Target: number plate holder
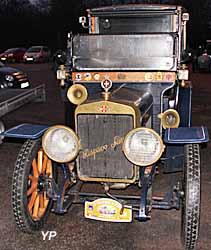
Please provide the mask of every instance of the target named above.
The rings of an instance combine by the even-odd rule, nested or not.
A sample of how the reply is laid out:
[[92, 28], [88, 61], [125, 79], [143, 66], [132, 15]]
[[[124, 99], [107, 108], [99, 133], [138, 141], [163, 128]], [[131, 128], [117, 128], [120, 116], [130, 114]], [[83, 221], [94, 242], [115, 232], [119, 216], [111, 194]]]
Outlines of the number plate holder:
[[85, 203], [85, 207], [84, 214], [85, 218], [87, 218], [95, 220], [113, 222], [131, 222], [132, 220], [132, 207], [128, 206], [122, 209], [122, 205], [117, 201], [112, 199], [106, 198], [101, 198], [91, 202], [87, 201]]

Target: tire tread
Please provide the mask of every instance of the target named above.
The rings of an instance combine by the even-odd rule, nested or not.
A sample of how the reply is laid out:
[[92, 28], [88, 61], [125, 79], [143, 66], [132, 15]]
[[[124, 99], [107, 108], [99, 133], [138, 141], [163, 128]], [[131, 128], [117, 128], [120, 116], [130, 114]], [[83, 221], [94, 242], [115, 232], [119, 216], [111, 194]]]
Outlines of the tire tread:
[[200, 191], [200, 150], [198, 144], [191, 144], [185, 146], [185, 163], [186, 167], [185, 171], [186, 171], [185, 175], [186, 185], [187, 190], [186, 191], [185, 210], [185, 214], [182, 216], [185, 216], [185, 224], [183, 229], [184, 245], [186, 250], [191, 250], [195, 249], [199, 233], [200, 219], [200, 200], [201, 196]]

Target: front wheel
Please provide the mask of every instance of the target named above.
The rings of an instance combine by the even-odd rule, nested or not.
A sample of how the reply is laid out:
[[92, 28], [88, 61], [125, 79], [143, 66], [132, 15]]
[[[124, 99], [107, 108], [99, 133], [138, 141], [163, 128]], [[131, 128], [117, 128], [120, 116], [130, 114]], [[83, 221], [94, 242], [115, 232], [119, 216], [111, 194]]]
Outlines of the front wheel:
[[49, 213], [52, 204], [52, 200], [48, 198], [44, 186], [44, 182], [45, 178], [53, 178], [54, 172], [52, 163], [50, 159], [46, 156], [41, 147], [41, 140], [27, 140], [22, 147], [17, 158], [15, 165], [12, 182], [12, 205], [15, 219], [18, 227], [21, 231], [29, 233], [41, 229]]
[[182, 202], [182, 225], [181, 236], [183, 245], [186, 250], [191, 250], [195, 249], [199, 233], [200, 215], [200, 199], [201, 195], [200, 188], [201, 190], [200, 175], [200, 149], [198, 144], [188, 144], [190, 145], [185, 145], [184, 150], [184, 173], [183, 186], [184, 194]]

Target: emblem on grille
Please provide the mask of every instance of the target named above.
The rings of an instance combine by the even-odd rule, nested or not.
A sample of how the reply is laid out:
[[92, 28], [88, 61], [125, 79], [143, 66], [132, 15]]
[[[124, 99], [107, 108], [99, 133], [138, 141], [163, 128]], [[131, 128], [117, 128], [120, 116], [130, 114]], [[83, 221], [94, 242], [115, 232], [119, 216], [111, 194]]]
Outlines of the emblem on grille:
[[107, 113], [109, 109], [110, 108], [106, 105], [102, 105], [102, 108], [101, 106], [100, 110], [102, 113]]

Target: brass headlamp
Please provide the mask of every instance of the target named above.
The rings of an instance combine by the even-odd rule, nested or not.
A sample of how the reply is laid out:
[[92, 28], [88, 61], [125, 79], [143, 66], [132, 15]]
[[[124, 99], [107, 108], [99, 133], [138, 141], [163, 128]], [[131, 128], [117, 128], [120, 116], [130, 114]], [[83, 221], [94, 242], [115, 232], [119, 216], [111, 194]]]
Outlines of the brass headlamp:
[[169, 109], [167, 110], [163, 113], [159, 114], [158, 117], [159, 118], [161, 119], [161, 123], [164, 129], [169, 128], [178, 128], [180, 123], [180, 117], [178, 113], [175, 109]]

